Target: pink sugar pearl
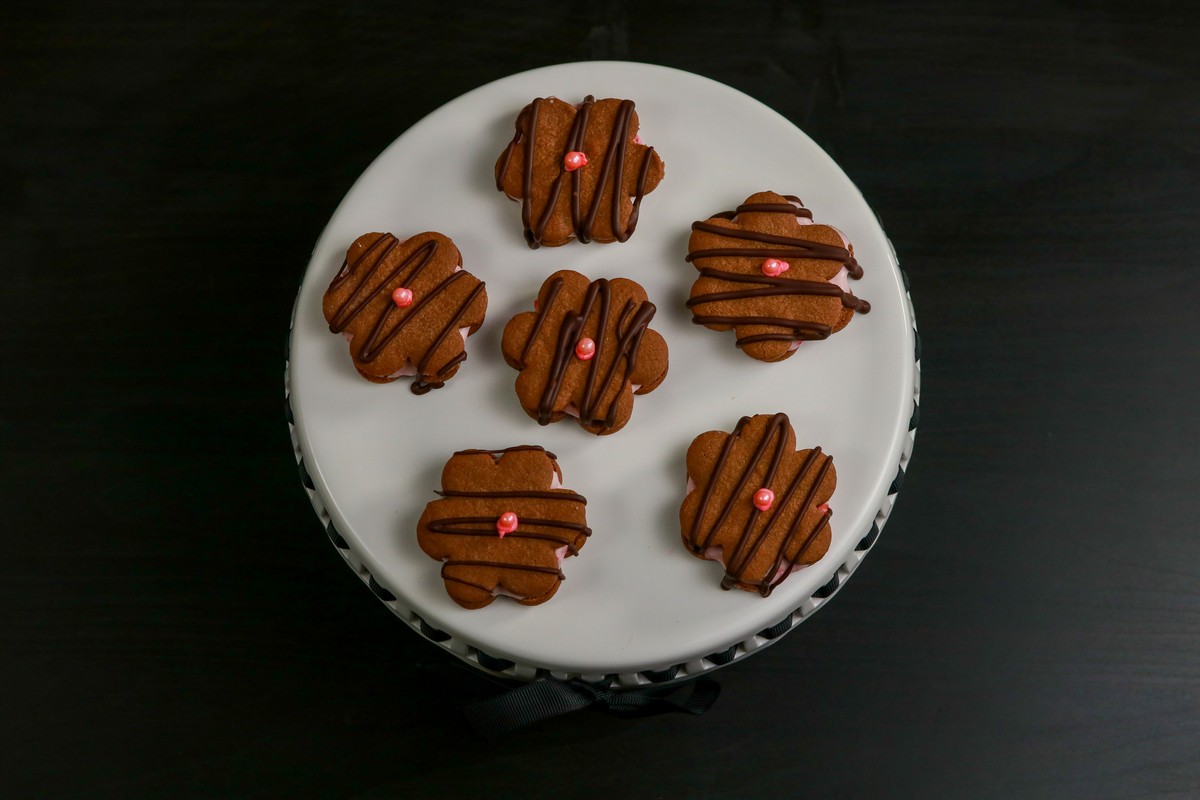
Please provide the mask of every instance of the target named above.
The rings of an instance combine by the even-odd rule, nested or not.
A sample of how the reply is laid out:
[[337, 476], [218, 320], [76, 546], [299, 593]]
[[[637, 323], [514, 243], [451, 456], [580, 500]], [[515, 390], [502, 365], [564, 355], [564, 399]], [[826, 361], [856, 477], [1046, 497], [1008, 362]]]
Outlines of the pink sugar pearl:
[[501, 538], [517, 529], [519, 521], [515, 512], [503, 512], [498, 519], [496, 526], [498, 533]]
[[586, 165], [588, 161], [586, 154], [580, 151], [570, 151], [564, 157], [564, 168], [568, 171], [574, 171]]
[[788, 262], [773, 258], [769, 258], [764, 260], [761, 266], [762, 271], [766, 276], [775, 277], [790, 269]]
[[754, 495], [753, 501], [756, 508], [761, 511], [765, 511], [771, 508], [775, 500], [775, 495], [773, 491], [767, 488], [760, 488]]
[[392, 292], [392, 300], [397, 306], [402, 308], [410, 305], [413, 301], [413, 294], [410, 289], [403, 287], [399, 287]]
[[576, 344], [575, 353], [578, 358], [585, 361], [590, 359], [595, 355], [596, 347], [595, 342], [590, 338], [583, 338]]

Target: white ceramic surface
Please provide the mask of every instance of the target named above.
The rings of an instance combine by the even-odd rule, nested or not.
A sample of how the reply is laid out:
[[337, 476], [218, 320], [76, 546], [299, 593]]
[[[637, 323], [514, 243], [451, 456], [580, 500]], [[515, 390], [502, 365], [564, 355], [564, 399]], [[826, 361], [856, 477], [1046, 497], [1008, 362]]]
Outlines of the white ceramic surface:
[[[628, 673], [697, 661], [789, 616], [844, 565], [857, 564], [854, 547], [888, 506], [887, 490], [912, 439], [907, 434], [916, 380], [911, 311], [893, 252], [873, 212], [841, 169], [802, 132], [774, 111], [730, 87], [670, 68], [623, 62], [589, 62], [548, 67], [512, 76], [474, 90], [430, 114], [389, 146], [350, 189], [315, 246], [296, 304], [288, 376], [296, 439], [317, 497], [363, 568], [403, 606], [453, 637], [460, 656], [473, 646], [528, 668], [570, 674]], [[691, 222], [735, 206], [752, 192], [768, 189], [801, 196], [816, 220], [843, 230], [866, 274], [851, 287], [873, 307], [827, 341], [807, 343], [786, 362], [764, 365], [737, 352], [732, 332], [717, 333], [692, 324], [683, 303], [697, 271], [683, 260]], [[685, 489], [684, 454], [694, 436], [709, 429], [731, 430], [740, 416], [778, 411], [790, 415], [800, 446], [820, 445], [835, 458], [839, 481], [832, 501], [832, 546], [820, 563], [792, 574], [770, 597], [720, 589], [721, 566], [694, 558], [681, 545], [677, 512]], [[586, 495], [593, 535], [579, 557], [564, 561], [566, 579], [553, 600], [527, 608], [503, 598], [476, 612], [460, 608], [445, 594], [438, 567], [416, 544], [415, 524], [453, 450], [538, 443], [558, 455], [566, 486]], [[500, 335], [509, 317], [530, 307], [544, 277], [565, 266], [594, 278], [628, 276], [641, 283], [660, 310], [652, 323], [670, 347], [670, 374], [655, 392], [638, 398], [628, 427], [605, 438], [587, 434], [571, 419], [543, 428], [523, 413], [512, 389], [517, 374], [500, 357]], [[468, 360], [444, 389], [415, 397], [406, 378], [384, 386], [366, 382], [353, 369], [344, 339], [327, 331], [320, 300], [353, 238], [367, 231], [388, 231], [402, 237], [426, 230], [439, 230], [455, 239], [467, 269], [486, 282], [490, 305], [484, 327], [468, 340]], [[587, 94], [635, 99], [644, 140], [659, 150], [667, 177], [643, 202], [638, 229], [628, 243], [528, 249], [522, 238], [519, 205], [495, 190], [492, 165], [512, 135], [514, 117], [533, 97], [554, 95], [577, 103]]]

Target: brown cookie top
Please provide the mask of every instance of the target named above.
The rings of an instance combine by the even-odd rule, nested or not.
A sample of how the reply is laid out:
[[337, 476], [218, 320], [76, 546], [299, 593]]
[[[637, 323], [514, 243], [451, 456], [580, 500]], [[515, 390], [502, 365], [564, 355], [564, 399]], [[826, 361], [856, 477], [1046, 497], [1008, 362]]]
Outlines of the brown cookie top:
[[701, 273], [694, 283], [687, 305], [693, 311], [693, 322], [715, 330], [736, 330], [737, 346], [754, 359], [777, 362], [790, 356], [802, 340], [824, 339], [847, 325], [855, 311], [867, 313], [871, 306], [848, 291], [845, 279], [863, 276], [850, 245], [834, 227], [809, 223], [812, 215], [795, 196], [760, 191], [733, 210], [693, 223], [687, 258]]
[[586, 526], [585, 497], [559, 486], [562, 475], [554, 455], [537, 446], [518, 446], [496, 451], [470, 450], [455, 452], [443, 469], [441, 498], [428, 503], [417, 525], [418, 544], [427, 555], [443, 562], [441, 572], [448, 594], [458, 604], [471, 610], [489, 605], [499, 594], [508, 595], [525, 605], [537, 605], [553, 597], [564, 577], [559, 565], [565, 557], [577, 555], [592, 531]]
[[577, 107], [554, 97], [533, 99], [517, 116], [514, 137], [495, 163], [496, 188], [521, 204], [525, 239], [531, 248], [562, 245], [576, 237], [581, 243], [626, 241], [634, 231], [642, 198], [656, 187], [664, 175], [663, 162], [655, 151], [638, 140], [638, 118], [632, 100], [604, 99], [597, 101], [590, 95]]
[[660, 334], [648, 327], [657, 309], [637, 282], [623, 278], [590, 280], [576, 271], [562, 270], [551, 275], [542, 285], [533, 312], [520, 313], [508, 322], [503, 335], [502, 350], [507, 363], [519, 371], [515, 390], [526, 413], [544, 426], [568, 415], [577, 416], [582, 427], [594, 434], [608, 434], [623, 428], [631, 416], [635, 394], [647, 394], [661, 383], [668, 369], [668, 347]]
[[795, 569], [815, 563], [827, 552], [831, 538], [830, 520], [832, 513], [826, 503], [836, 487], [836, 473], [831, 458], [818, 448], [795, 451], [795, 433], [786, 414], [743, 416], [732, 433], [712, 431], [699, 435], [689, 447], [686, 459], [690, 487], [680, 509], [682, 539], [688, 551], [700, 558], [722, 561], [726, 573], [720, 584], [725, 590], [734, 587], [767, 595]]
[[382, 384], [407, 375], [415, 376], [411, 391], [419, 395], [441, 386], [454, 375], [466, 357], [465, 336], [475, 332], [484, 320], [488, 300], [483, 283], [461, 267], [461, 255], [451, 239], [437, 232], [423, 232], [402, 241], [390, 233], [366, 233], [352, 242], [340, 269], [323, 296], [323, 310], [331, 332], [341, 333], [350, 339], [350, 352], [356, 369], [367, 379]]

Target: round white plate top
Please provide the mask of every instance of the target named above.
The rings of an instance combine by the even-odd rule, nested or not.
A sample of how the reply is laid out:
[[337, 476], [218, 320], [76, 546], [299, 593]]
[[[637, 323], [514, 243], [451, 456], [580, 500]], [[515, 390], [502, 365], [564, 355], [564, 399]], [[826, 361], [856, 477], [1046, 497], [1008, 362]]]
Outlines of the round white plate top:
[[[715, 652], [787, 616], [832, 576], [870, 526], [896, 470], [913, 402], [913, 336], [901, 277], [883, 230], [856, 187], [824, 152], [784, 117], [734, 89], [689, 73], [643, 64], [595, 61], [543, 68], [490, 83], [443, 106], [402, 135], [373, 162], [343, 200], [317, 243], [297, 301], [291, 347], [291, 401], [306, 466], [339, 532], [351, 542], [376, 580], [433, 625], [490, 654], [549, 669], [595, 673], [659, 668]], [[737, 351], [734, 334], [697, 327], [684, 305], [697, 270], [685, 261], [690, 225], [764, 190], [799, 195], [819, 223], [834, 225], [848, 237], [866, 274], [850, 288], [873, 307], [827, 340], [806, 343], [787, 361], [765, 365]], [[837, 467], [830, 550], [821, 561], [788, 577], [770, 597], [719, 588], [723, 567], [691, 556], [682, 546], [678, 515], [686, 484], [684, 456], [694, 436], [709, 430], [731, 431], [741, 416], [782, 411], [790, 416], [800, 448], [822, 446]], [[483, 610], [466, 611], [447, 597], [437, 563], [419, 550], [415, 526], [425, 504], [435, 499], [443, 466], [454, 450], [497, 449], [520, 444], [541, 445], [557, 455], [566, 486], [588, 497], [587, 519], [594, 533], [578, 557], [563, 561], [564, 582], [550, 602], [527, 608], [502, 596]], [[592, 278], [626, 276], [642, 284], [659, 310], [651, 323], [670, 347], [670, 373], [656, 391], [637, 398], [629, 425], [613, 435], [596, 437], [570, 419], [543, 428], [522, 411], [513, 388], [517, 374], [500, 356], [500, 335], [511, 316], [529, 310], [543, 279], [559, 268], [572, 268]], [[403, 238], [429, 229], [447, 234], [459, 245], [465, 268], [487, 283], [487, 321], [467, 342], [468, 360], [444, 388], [420, 397], [409, 392], [410, 378], [379, 386], [357, 375], [343, 337], [330, 333], [321, 311], [322, 296], [356, 236], [382, 230]], [[666, 177], [643, 201], [637, 230], [627, 242], [528, 249], [521, 234], [520, 205], [496, 191], [493, 164], [512, 136], [516, 114], [534, 98], [554, 96], [577, 104], [587, 95], [635, 100], [643, 139], [664, 158]]]

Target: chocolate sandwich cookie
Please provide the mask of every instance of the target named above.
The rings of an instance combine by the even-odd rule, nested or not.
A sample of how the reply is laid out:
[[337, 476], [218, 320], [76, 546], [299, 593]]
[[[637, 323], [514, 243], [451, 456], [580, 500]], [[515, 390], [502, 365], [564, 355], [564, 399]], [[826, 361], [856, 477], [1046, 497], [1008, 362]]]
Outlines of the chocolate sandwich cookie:
[[354, 366], [362, 376], [375, 383], [387, 383], [405, 375], [415, 377], [411, 390], [418, 395], [440, 387], [454, 375], [466, 358], [465, 339], [479, 328], [485, 317], [487, 299], [485, 284], [461, 268], [461, 255], [451, 239], [437, 232], [424, 232], [403, 240], [389, 233], [369, 233], [356, 238], [323, 298], [323, 311], [331, 332], [343, 334], [349, 341]]
[[520, 112], [515, 123], [515, 135], [495, 164], [496, 187], [510, 198], [520, 201], [525, 240], [531, 248], [562, 245], [572, 240], [606, 243], [626, 241], [636, 228], [642, 198], [659, 184], [664, 174], [663, 162], [657, 153], [638, 138], [638, 117], [632, 100], [604, 99], [597, 101], [590, 95], [577, 107], [554, 97], [535, 99]]
[[829, 550], [832, 512], [827, 504], [837, 484], [832, 458], [819, 447], [796, 451], [794, 431], [785, 413], [741, 418], [732, 433], [712, 431], [699, 435], [687, 451], [688, 492], [679, 511], [684, 546], [696, 557], [723, 562], [726, 571], [720, 587], [754, 591], [765, 597], [793, 571], [818, 561]]
[[576, 271], [562, 270], [551, 275], [542, 285], [533, 312], [524, 312], [511, 319], [503, 332], [502, 349], [506, 362], [519, 371], [515, 390], [526, 413], [543, 425], [558, 421], [568, 415], [577, 417], [582, 428], [594, 434], [610, 434], [623, 428], [631, 416], [635, 396], [649, 393], [661, 383], [668, 370], [668, 349], [661, 335], [648, 327], [657, 309], [638, 283], [624, 278], [591, 280]]
[[561, 486], [562, 473], [554, 455], [537, 446], [518, 446], [496, 451], [466, 450], [454, 453], [442, 471], [440, 499], [428, 503], [418, 523], [417, 532], [420, 549], [442, 563], [441, 574], [448, 594], [459, 605], [469, 609], [483, 608], [503, 594], [524, 605], [537, 605], [553, 597], [564, 578], [561, 565], [565, 558], [577, 555], [592, 533], [586, 524], [585, 497]]
[[795, 196], [764, 192], [752, 195], [736, 208], [693, 223], [686, 257], [700, 272], [686, 306], [692, 310], [694, 322], [714, 330], [735, 330], [737, 346], [750, 357], [769, 362], [787, 359], [804, 340], [824, 339], [847, 325], [856, 312], [868, 313], [871, 305], [850, 292], [847, 279], [858, 279], [864, 274], [847, 239], [834, 227], [812, 223], [812, 215]]

